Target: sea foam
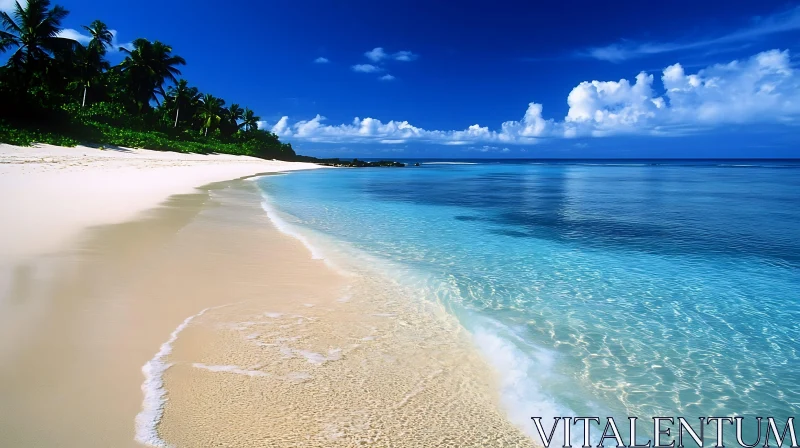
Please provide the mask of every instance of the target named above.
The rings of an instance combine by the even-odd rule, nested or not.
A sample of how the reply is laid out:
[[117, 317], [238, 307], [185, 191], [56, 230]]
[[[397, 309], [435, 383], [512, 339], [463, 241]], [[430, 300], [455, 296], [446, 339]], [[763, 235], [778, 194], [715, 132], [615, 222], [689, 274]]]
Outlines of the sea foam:
[[[348, 277], [354, 274], [338, 264], [333, 262], [330, 257], [327, 257], [324, 251], [320, 248], [319, 244], [314, 244], [299, 230], [293, 225], [285, 221], [280, 215], [278, 211], [269, 201], [268, 195], [262, 191], [261, 193], [263, 199], [261, 203], [262, 207], [266, 213], [268, 218], [278, 231], [296, 239], [302, 243], [311, 254], [312, 259], [323, 260], [327, 266], [339, 274]], [[318, 242], [319, 238], [314, 238]]]
[[171, 354], [173, 344], [177, 339], [179, 334], [196, 318], [201, 316], [210, 310], [218, 307], [209, 307], [196, 314], [185, 319], [170, 335], [169, 339], [161, 345], [159, 350], [154, 357], [145, 364], [142, 369], [145, 379], [141, 387], [144, 396], [142, 404], [142, 409], [136, 417], [135, 422], [135, 440], [147, 446], [160, 447], [169, 447], [167, 443], [159, 437], [157, 427], [163, 415], [164, 406], [167, 400], [163, 380], [163, 373], [174, 364], [165, 361], [166, 357]]
[[313, 259], [317, 259], [324, 260], [325, 258], [319, 249], [312, 245], [305, 236], [294, 230], [288, 223], [281, 219], [274, 207], [270, 204], [265, 197], [261, 204], [268, 217], [273, 224], [279, 231], [296, 239], [302, 243], [307, 248], [311, 254]]
[[264, 371], [244, 369], [234, 365], [209, 365], [201, 363], [193, 363], [192, 366], [196, 368], [213, 372], [219, 372], [236, 374], [254, 377], [265, 377], [270, 375]]
[[[554, 417], [563, 416], [576, 416], [575, 412], [562, 404], [544, 390], [538, 378], [553, 376], [553, 366], [555, 362], [555, 354], [548, 350], [533, 346], [514, 333], [512, 329], [492, 319], [484, 318], [476, 318], [470, 328], [474, 342], [485, 359], [500, 373], [501, 401], [509, 420], [536, 441], [539, 436], [530, 420], [532, 416], [542, 417], [542, 422], [552, 422]], [[578, 434], [574, 434], [573, 438], [576, 443], [581, 442], [578, 438]]]

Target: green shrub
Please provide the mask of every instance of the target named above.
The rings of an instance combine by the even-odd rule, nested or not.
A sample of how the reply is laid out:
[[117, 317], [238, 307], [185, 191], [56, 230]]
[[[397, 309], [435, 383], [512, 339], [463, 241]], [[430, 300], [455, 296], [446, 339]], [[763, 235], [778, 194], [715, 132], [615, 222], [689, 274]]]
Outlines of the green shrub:
[[6, 122], [0, 121], [0, 143], [5, 143], [20, 146], [30, 146], [35, 143], [43, 143], [61, 146], [75, 146], [79, 143], [76, 139], [63, 135], [32, 128], [25, 128], [13, 127]]
[[214, 153], [251, 156], [268, 159], [293, 160], [296, 156], [290, 144], [281, 143], [274, 134], [264, 131], [252, 131], [248, 133], [237, 133], [223, 141], [218, 132], [206, 137], [198, 131], [187, 129], [174, 129], [167, 127], [163, 132], [158, 130], [141, 130], [146, 128], [143, 118], [130, 116], [120, 105], [108, 103], [97, 103], [83, 108], [74, 104], [63, 105], [59, 112], [68, 118], [50, 121], [46, 128], [0, 121], [0, 142], [24, 146], [28, 146], [34, 143], [46, 143], [62, 146], [75, 146], [81, 142], [93, 144], [201, 154]]

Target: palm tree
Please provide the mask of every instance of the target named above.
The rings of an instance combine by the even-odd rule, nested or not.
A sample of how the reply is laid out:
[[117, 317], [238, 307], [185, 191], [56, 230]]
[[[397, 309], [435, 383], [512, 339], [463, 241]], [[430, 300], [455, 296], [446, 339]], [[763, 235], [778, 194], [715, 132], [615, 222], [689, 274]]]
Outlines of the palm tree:
[[81, 27], [89, 32], [92, 37], [88, 45], [88, 49], [96, 52], [102, 56], [106, 54], [108, 48], [112, 46], [114, 35], [108, 28], [106, 24], [99, 20], [95, 20], [88, 26], [85, 25]]
[[242, 119], [244, 111], [239, 105], [234, 103], [235, 104], [231, 104], [227, 110], [226, 118], [227, 118], [229, 123], [234, 127], [238, 129], [239, 125], [238, 121]]
[[81, 107], [85, 106], [88, 89], [94, 84], [95, 80], [98, 80], [104, 71], [110, 68], [109, 63], [103, 59], [98, 53], [82, 46], [78, 46], [74, 55], [75, 57], [74, 68], [77, 79], [83, 87], [83, 93]]
[[79, 68], [80, 78], [84, 84], [83, 98], [81, 106], [85, 107], [87, 91], [92, 82], [100, 77], [100, 75], [110, 67], [108, 62], [104, 60], [104, 56], [107, 52], [107, 48], [112, 46], [113, 36], [106, 24], [98, 20], [94, 20], [89, 26], [82, 27], [89, 32], [92, 38], [86, 47], [79, 47], [78, 52]]
[[223, 122], [220, 126], [220, 130], [224, 136], [231, 136], [240, 129], [239, 121], [243, 118], [243, 109], [237, 104], [232, 104], [231, 106], [223, 110]]
[[187, 108], [200, 102], [202, 96], [196, 87], [189, 87], [188, 83], [185, 79], [181, 79], [173, 86], [168, 89], [167, 95], [174, 106], [176, 110], [174, 123], [174, 127], [177, 128], [181, 108]]
[[148, 107], [150, 100], [158, 101], [157, 95], [166, 96], [162, 86], [166, 81], [177, 82], [176, 76], [182, 73], [175, 67], [186, 64], [185, 60], [179, 56], [172, 55], [172, 48], [158, 41], [153, 42], [140, 38], [133, 41], [133, 50], [119, 48], [128, 55], [119, 66], [122, 73], [126, 75], [135, 100], [140, 111]]
[[210, 94], [205, 94], [202, 99], [202, 103], [199, 110], [199, 115], [201, 119], [204, 130], [204, 135], [207, 136], [210, 129], [218, 125], [222, 119], [222, 111], [225, 101]]
[[244, 127], [246, 133], [254, 129], [258, 129], [258, 122], [260, 121], [260, 117], [254, 115], [254, 112], [248, 108], [245, 108], [243, 115], [243, 123], [240, 125]]
[[5, 12], [0, 12], [0, 51], [5, 51], [11, 48], [16, 48], [15, 52], [11, 55], [8, 61], [8, 66], [26, 72], [28, 79], [35, 69], [42, 68], [43, 64], [51, 59], [54, 53], [67, 50], [73, 50], [78, 43], [73, 40], [59, 37], [61, 23], [68, 14], [66, 9], [57, 5], [50, 8], [51, 0], [29, 0], [24, 7], [17, 1], [13, 12], [14, 18]]

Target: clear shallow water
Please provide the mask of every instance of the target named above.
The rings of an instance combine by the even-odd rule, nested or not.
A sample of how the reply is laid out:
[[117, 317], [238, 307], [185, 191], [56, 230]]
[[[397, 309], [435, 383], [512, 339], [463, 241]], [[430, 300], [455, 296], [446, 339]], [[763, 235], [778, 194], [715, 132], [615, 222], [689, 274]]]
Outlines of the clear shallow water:
[[531, 416], [579, 415], [684, 416], [757, 415], [787, 418], [800, 410], [800, 163], [783, 161], [611, 162], [479, 162], [471, 165], [425, 164], [420, 168], [330, 170], [266, 177], [257, 181], [277, 209], [299, 229], [324, 234], [361, 251], [367, 260], [387, 259], [388, 274], [419, 288], [424, 298], [440, 302], [473, 333], [476, 345], [503, 375], [503, 399], [512, 420], [526, 426]]

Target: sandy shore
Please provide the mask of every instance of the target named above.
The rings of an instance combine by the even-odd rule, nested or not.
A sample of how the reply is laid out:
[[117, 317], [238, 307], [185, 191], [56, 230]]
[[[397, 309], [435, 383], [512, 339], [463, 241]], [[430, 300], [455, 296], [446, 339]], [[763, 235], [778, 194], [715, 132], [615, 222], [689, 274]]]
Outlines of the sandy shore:
[[[346, 275], [313, 258], [303, 243], [276, 230], [261, 206], [260, 194], [252, 180], [215, 182], [261, 172], [301, 169], [308, 165], [145, 152], [107, 154], [95, 149], [87, 156], [60, 153], [60, 148], [41, 148], [39, 155], [4, 146], [1, 158], [6, 191], [30, 191], [0, 203], [14, 251], [3, 254], [0, 321], [0, 446], [105, 446], [250, 447], [275, 446], [530, 446], [530, 440], [508, 422], [498, 404], [493, 373], [469, 344], [468, 335], [443, 311], [369, 271], [349, 270]], [[63, 220], [67, 228], [42, 243], [36, 240]], [[74, 208], [56, 202], [70, 198], [77, 204]]]
[[256, 174], [322, 168], [314, 164], [264, 160], [247, 156], [185, 154], [181, 153], [121, 148], [103, 150], [81, 146], [70, 148], [42, 145], [34, 147], [22, 147], [0, 144], [0, 187], [5, 193], [0, 200], [0, 209], [3, 214], [3, 230], [0, 234], [0, 246], [4, 255], [16, 257], [42, 253], [59, 247], [78, 235], [81, 230], [90, 226], [122, 222], [131, 219], [141, 212], [156, 206], [173, 194], [191, 193], [199, 186]]

